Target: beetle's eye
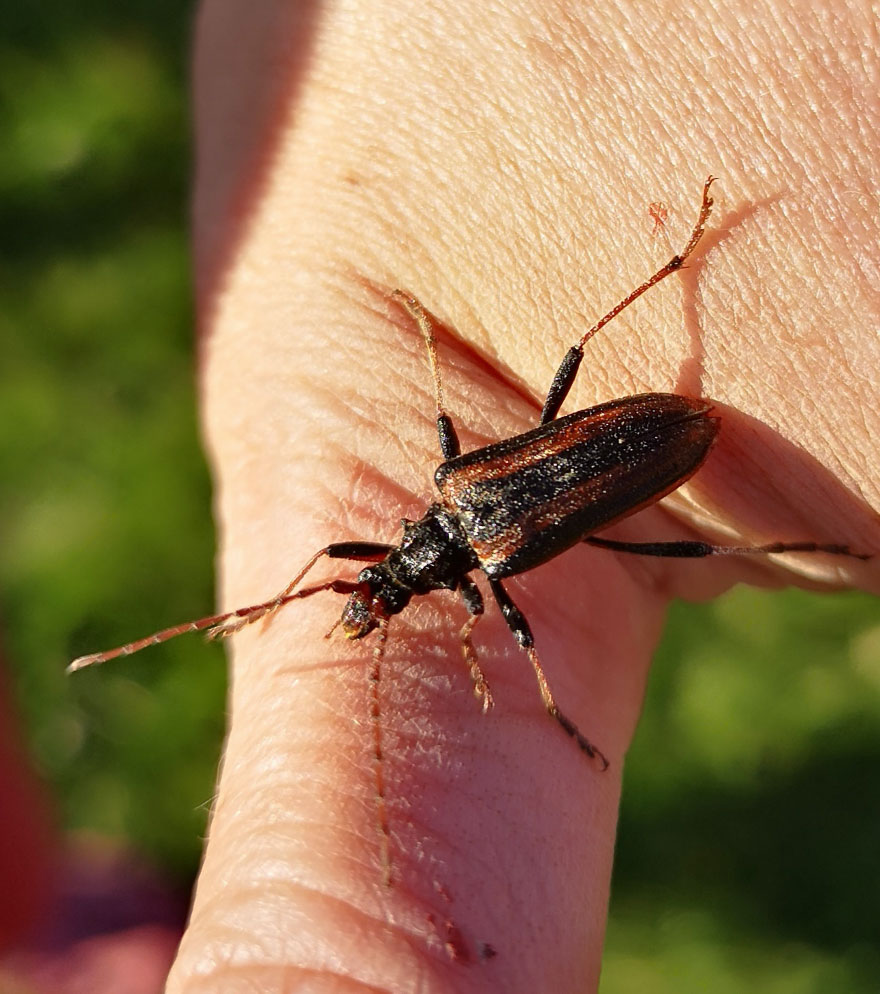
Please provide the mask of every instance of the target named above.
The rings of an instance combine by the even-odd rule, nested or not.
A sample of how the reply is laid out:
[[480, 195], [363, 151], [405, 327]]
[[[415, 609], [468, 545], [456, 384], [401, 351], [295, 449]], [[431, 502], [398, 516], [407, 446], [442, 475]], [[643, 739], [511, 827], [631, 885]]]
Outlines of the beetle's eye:
[[370, 599], [360, 590], [356, 590], [350, 595], [342, 612], [341, 623], [343, 631], [346, 637], [353, 640], [362, 638], [377, 626], [378, 620], [372, 612]]

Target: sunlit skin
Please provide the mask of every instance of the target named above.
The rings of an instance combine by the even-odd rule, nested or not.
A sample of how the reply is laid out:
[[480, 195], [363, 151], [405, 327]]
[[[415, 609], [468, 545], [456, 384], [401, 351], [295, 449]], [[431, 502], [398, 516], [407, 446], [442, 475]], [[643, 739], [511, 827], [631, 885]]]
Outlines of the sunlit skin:
[[[863, 8], [720, 4], [636, 14], [630, 5], [467, 5], [332, 4], [311, 15], [286, 3], [254, 9], [214, 0], [201, 11], [196, 62], [197, 172], [195, 230], [206, 434], [217, 477], [223, 605], [253, 604], [283, 585], [316, 548], [335, 540], [396, 541], [401, 516], [417, 519], [430, 499], [438, 456], [431, 381], [418, 331], [386, 295], [395, 285], [412, 289], [443, 324], [437, 338], [447, 397], [465, 450], [532, 428], [556, 366], [576, 336], [668, 255], [646, 212], [652, 201], [669, 206], [664, 228], [675, 245], [688, 232], [694, 194], [710, 171], [721, 176], [712, 228], [688, 270], [669, 279], [592, 341], [565, 411], [648, 390], [710, 397], [722, 413], [722, 435], [684, 498], [632, 518], [614, 537], [636, 541], [695, 537], [741, 543], [812, 539], [880, 549], [877, 389], [879, 303], [870, 286], [877, 260], [875, 54]], [[485, 716], [475, 701], [458, 639], [466, 613], [451, 593], [421, 599], [389, 631], [381, 693], [385, 748], [385, 786], [398, 870], [396, 887], [384, 888], [379, 864], [367, 688], [371, 640], [322, 639], [343, 607], [333, 592], [313, 597], [234, 637], [230, 735], [194, 915], [169, 984], [169, 991], [279, 991], [320, 976], [323, 990], [591, 991], [598, 978], [622, 760], [639, 712], [649, 661], [670, 595], [710, 596], [740, 579], [774, 582], [813, 570], [812, 582], [877, 586], [875, 564], [643, 560], [581, 547], [515, 581], [516, 602], [528, 613], [555, 694], [615, 763], [598, 776], [537, 706], [534, 676], [498, 615], [490, 611], [473, 636], [497, 705]]]

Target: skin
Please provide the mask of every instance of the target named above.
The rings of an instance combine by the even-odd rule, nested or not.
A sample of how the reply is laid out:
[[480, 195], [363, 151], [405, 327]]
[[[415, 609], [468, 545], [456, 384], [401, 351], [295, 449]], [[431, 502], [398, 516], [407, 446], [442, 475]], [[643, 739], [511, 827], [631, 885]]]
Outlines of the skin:
[[[593, 340], [565, 412], [638, 391], [668, 390], [713, 398], [724, 420], [722, 439], [686, 492], [614, 528], [611, 536], [638, 541], [696, 536], [732, 544], [809, 539], [880, 549], [877, 369], [880, 365], [878, 270], [876, 20], [867, 4], [712, 3], [637, 14], [636, 4], [536, 4], [267, 3], [246, 10], [230, 0], [210, 0], [200, 11], [195, 69], [197, 146], [195, 225], [206, 437], [217, 475], [223, 605], [251, 604], [281, 588], [318, 547], [340, 540], [396, 541], [400, 516], [418, 517], [435, 495], [430, 479], [439, 458], [427, 364], [415, 325], [387, 296], [397, 285], [415, 293], [440, 322], [438, 359], [464, 450], [532, 427], [558, 361], [582, 331], [686, 242], [707, 173], [719, 175], [710, 229], [686, 273], [668, 279]], [[343, 606], [331, 592], [300, 603], [234, 638], [230, 731], [203, 870], [169, 991], [591, 991], [598, 980], [621, 773], [669, 597], [710, 596], [739, 580], [878, 587], [877, 565], [837, 559], [654, 561], [580, 547], [508, 585], [529, 620], [559, 704], [611, 759], [602, 775], [543, 712], [530, 668], [491, 604], [473, 636], [497, 706], [484, 717], [472, 697], [456, 634], [465, 613], [454, 594], [435, 594], [393, 621], [380, 691], [394, 887], [383, 887], [366, 679], [371, 644], [322, 639]], [[652, 235], [648, 203], [667, 202], [670, 246]], [[313, 577], [354, 576], [358, 567], [328, 562]], [[481, 942], [498, 954], [481, 963]]]

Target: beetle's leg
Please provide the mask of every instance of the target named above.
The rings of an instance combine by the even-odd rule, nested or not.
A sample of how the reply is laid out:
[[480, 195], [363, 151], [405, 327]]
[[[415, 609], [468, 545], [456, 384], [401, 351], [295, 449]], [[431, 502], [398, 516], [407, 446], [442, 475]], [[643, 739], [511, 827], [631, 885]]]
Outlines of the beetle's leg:
[[582, 539], [587, 544], [615, 551], [648, 556], [680, 558], [700, 558], [718, 555], [731, 555], [774, 554], [792, 552], [822, 553], [847, 556], [863, 560], [871, 559], [872, 555], [853, 552], [847, 545], [810, 542], [777, 542], [751, 547], [732, 547], [718, 546], [699, 541], [675, 541], [642, 543], [624, 542], [592, 536]]
[[78, 657], [68, 666], [67, 671], [71, 672], [119, 657], [130, 655], [150, 646], [163, 643], [187, 632], [209, 630], [209, 638], [224, 637], [261, 618], [268, 616], [290, 601], [328, 588], [349, 593], [353, 585], [343, 588], [348, 581], [335, 581], [295, 593], [291, 593], [321, 556], [369, 562], [376, 562], [384, 558], [393, 546], [362, 542], [333, 543], [322, 549], [314, 555], [286, 588], [280, 594], [266, 602], [229, 612], [208, 616], [171, 627], [114, 649]]
[[602, 752], [595, 746], [580, 732], [575, 723], [562, 713], [557, 706], [535, 649], [533, 636], [526, 618], [514, 603], [500, 581], [491, 579], [489, 583], [501, 611], [517, 642], [527, 653], [534, 669], [542, 699], [547, 711], [576, 742], [587, 755], [600, 761], [603, 770], [608, 768], [609, 762]]
[[391, 294], [391, 299], [399, 303], [416, 322], [424, 339], [434, 385], [436, 408], [436, 421], [440, 445], [444, 460], [449, 460], [460, 454], [460, 445], [453, 423], [444, 406], [442, 385], [432, 321], [421, 303], [412, 295], [398, 289]]
[[475, 582], [465, 575], [460, 581], [459, 588], [462, 598], [470, 616], [461, 629], [460, 634], [463, 654], [471, 676], [475, 696], [481, 700], [484, 714], [495, 704], [487, 681], [479, 665], [477, 655], [471, 639], [473, 629], [484, 613], [484, 604], [482, 596]]
[[671, 259], [649, 279], [636, 288], [607, 313], [582, 336], [579, 342], [567, 352], [554, 377], [544, 403], [540, 423], [544, 424], [554, 419], [569, 392], [581, 363], [585, 344], [610, 321], [645, 292], [674, 272], [680, 270], [695, 248], [703, 234], [713, 203], [709, 190], [716, 177], [709, 176], [704, 184], [700, 210], [689, 240], [683, 250]]

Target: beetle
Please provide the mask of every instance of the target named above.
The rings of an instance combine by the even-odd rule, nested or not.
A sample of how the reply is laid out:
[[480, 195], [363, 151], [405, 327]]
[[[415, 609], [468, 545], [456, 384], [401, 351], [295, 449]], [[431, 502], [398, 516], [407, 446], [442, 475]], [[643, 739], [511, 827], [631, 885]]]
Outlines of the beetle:
[[[669, 393], [647, 393], [617, 399], [561, 417], [557, 416], [576, 378], [588, 341], [643, 293], [683, 267], [699, 243], [712, 210], [712, 175], [704, 182], [699, 213], [685, 248], [599, 319], [565, 355], [549, 387], [538, 426], [529, 431], [463, 454], [453, 422], [445, 408], [433, 324], [423, 305], [413, 295], [397, 289], [390, 295], [417, 324], [424, 340], [434, 387], [437, 431], [443, 460], [433, 475], [440, 496], [417, 521], [403, 520], [403, 535], [397, 544], [354, 541], [334, 542], [317, 551], [281, 593], [261, 603], [177, 625], [115, 649], [79, 657], [68, 667], [71, 671], [139, 651], [189, 631], [207, 630], [209, 637], [225, 637], [280, 610], [285, 604], [328, 590], [348, 596], [338, 623], [346, 637], [355, 641], [378, 631], [371, 676], [377, 764], [382, 760], [377, 683], [390, 618], [404, 610], [413, 598], [441, 589], [458, 590], [469, 615], [459, 634], [475, 692], [487, 712], [494, 702], [472, 642], [472, 630], [484, 612], [483, 596], [470, 574], [482, 571], [512, 635], [531, 661], [545, 709], [584, 752], [604, 770], [610, 762], [558, 707], [540, 662], [529, 623], [504, 586], [505, 580], [548, 561], [580, 542], [613, 551], [652, 556], [698, 558], [716, 555], [821, 552], [867, 559], [844, 545], [811, 542], [775, 543], [754, 547], [722, 547], [699, 541], [624, 542], [603, 538], [595, 533], [662, 499], [689, 479], [702, 465], [719, 435], [720, 421], [708, 401]], [[308, 572], [322, 557], [365, 563], [355, 580], [336, 578], [308, 587], [299, 587]], [[381, 777], [377, 772], [377, 791], [387, 861], [387, 835]]]

